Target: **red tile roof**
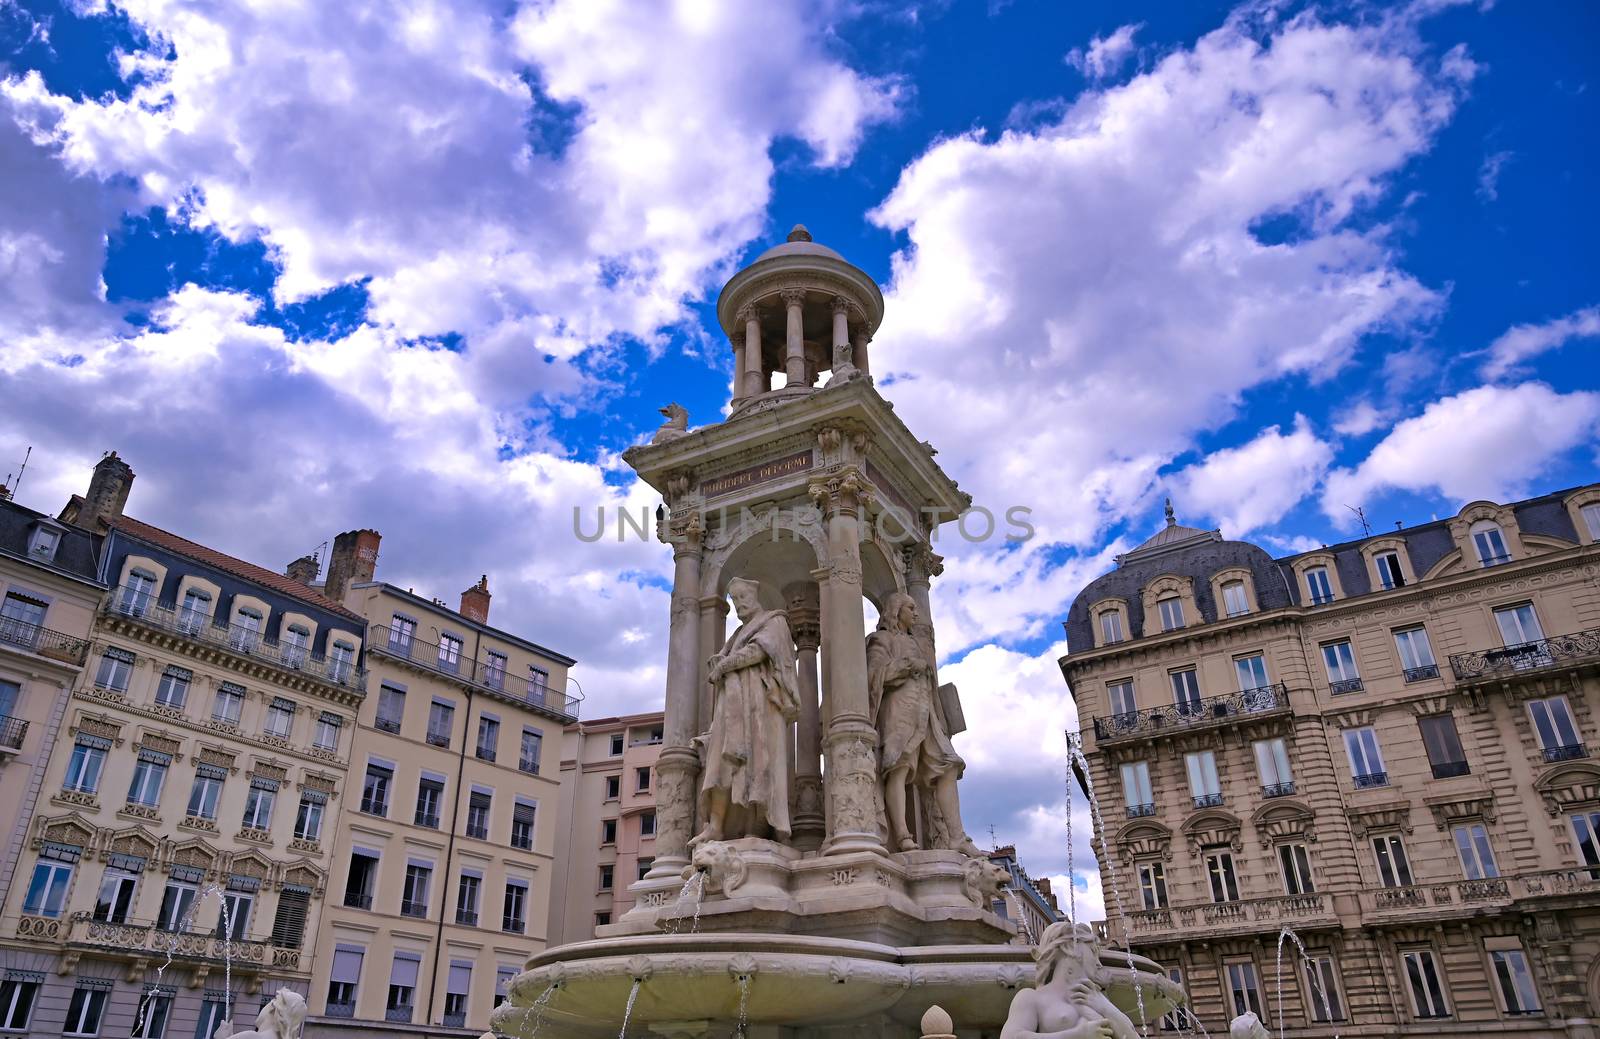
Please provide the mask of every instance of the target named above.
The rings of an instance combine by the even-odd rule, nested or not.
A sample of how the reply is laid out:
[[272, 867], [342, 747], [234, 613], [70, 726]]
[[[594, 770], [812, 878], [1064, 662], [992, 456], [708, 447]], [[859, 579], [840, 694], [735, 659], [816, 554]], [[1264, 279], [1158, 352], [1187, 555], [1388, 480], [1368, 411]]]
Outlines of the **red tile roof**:
[[111, 528], [141, 539], [167, 550], [272, 589], [286, 596], [347, 618], [364, 627], [365, 619], [332, 599], [286, 576], [225, 554], [130, 517], [122, 516], [110, 522]]

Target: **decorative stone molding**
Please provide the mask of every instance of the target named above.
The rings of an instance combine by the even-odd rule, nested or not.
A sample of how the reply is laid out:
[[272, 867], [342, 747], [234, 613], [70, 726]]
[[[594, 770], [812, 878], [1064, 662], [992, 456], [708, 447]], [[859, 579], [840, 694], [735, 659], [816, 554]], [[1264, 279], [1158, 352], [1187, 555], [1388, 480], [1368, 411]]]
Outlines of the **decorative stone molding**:
[[1573, 493], [1565, 499], [1565, 505], [1578, 536], [1579, 543], [1587, 545], [1596, 543], [1597, 539], [1582, 515], [1583, 506], [1600, 504], [1600, 484]]
[[159, 807], [128, 802], [116, 814], [120, 817], [140, 820], [160, 822]]
[[69, 807], [82, 808], [92, 812], [99, 812], [100, 802], [95, 794], [82, 791], [64, 789], [51, 796], [51, 801]]
[[1452, 697], [1447, 694], [1420, 698], [1409, 702], [1408, 706], [1414, 715], [1419, 718], [1451, 713], [1451, 707]]
[[196, 816], [187, 816], [178, 822], [178, 828], [187, 829], [216, 834], [219, 830], [217, 823], [213, 820], [203, 818]]
[[1558, 764], [1547, 769], [1535, 779], [1534, 788], [1541, 796], [1550, 815], [1556, 816], [1566, 812], [1600, 806], [1600, 766], [1588, 761], [1572, 761]]
[[1302, 840], [1308, 843], [1316, 843], [1318, 838], [1315, 813], [1300, 800], [1288, 798], [1277, 798], [1264, 804], [1253, 813], [1251, 821], [1263, 843], [1274, 844], [1291, 840]]
[[113, 854], [132, 856], [148, 859], [154, 858], [160, 845], [159, 841], [141, 828], [133, 828], [103, 835], [101, 847], [97, 857], [104, 859]]
[[323, 793], [330, 799], [337, 797], [337, 778], [319, 773], [306, 773], [298, 785], [302, 789]]
[[1437, 828], [1445, 833], [1460, 822], [1481, 821], [1492, 824], [1495, 820], [1495, 804], [1492, 794], [1484, 793], [1466, 796], [1449, 796], [1426, 798], [1423, 803], [1432, 813]]
[[1411, 803], [1402, 801], [1398, 802], [1391, 801], [1376, 805], [1347, 807], [1345, 811], [1353, 832], [1358, 839], [1365, 839], [1369, 833], [1397, 829], [1406, 834], [1410, 834], [1414, 830], [1410, 821]]
[[169, 755], [177, 762], [182, 760], [182, 740], [165, 733], [145, 731], [141, 733], [138, 742], [135, 744], [136, 748]]
[[238, 839], [269, 846], [273, 840], [269, 831], [246, 826], [242, 828], [236, 835]]
[[1124, 849], [1125, 857], [1138, 858], [1149, 858], [1156, 857], [1170, 862], [1171, 856], [1172, 831], [1164, 825], [1152, 820], [1143, 820], [1125, 825], [1117, 833], [1113, 839], [1117, 846]]
[[196, 759], [200, 763], [226, 769], [232, 774], [237, 774], [236, 755], [231, 752], [212, 747], [201, 747]]
[[1193, 582], [1191, 578], [1168, 573], [1154, 578], [1143, 589], [1141, 595], [1145, 624], [1145, 636], [1150, 636], [1162, 633], [1158, 602], [1163, 599], [1176, 596], [1182, 604], [1184, 625], [1182, 631], [1202, 624], [1204, 620], [1197, 607], [1193, 591]]
[[118, 746], [122, 745], [123, 739], [121, 734], [122, 726], [106, 715], [80, 715], [76, 724], [72, 730], [73, 734], [80, 732], [112, 741]]
[[1197, 811], [1184, 823], [1182, 830], [1188, 841], [1192, 853], [1198, 855], [1203, 847], [1223, 845], [1230, 847], [1236, 852], [1242, 852], [1241, 824], [1238, 817], [1221, 809], [1210, 808]]
[[283, 782], [287, 779], [288, 773], [287, 767], [269, 760], [258, 760], [253, 762], [250, 774], [251, 776]]

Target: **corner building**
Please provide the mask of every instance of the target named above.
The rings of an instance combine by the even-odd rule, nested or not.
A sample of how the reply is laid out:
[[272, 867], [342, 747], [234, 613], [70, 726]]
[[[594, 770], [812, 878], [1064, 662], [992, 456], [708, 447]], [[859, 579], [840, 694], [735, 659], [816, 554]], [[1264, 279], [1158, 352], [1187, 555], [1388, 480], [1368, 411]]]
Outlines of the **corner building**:
[[[1103, 867], [1111, 934], [1169, 967], [1211, 1035], [1247, 1009], [1276, 1024], [1278, 930], [1289, 924], [1308, 950], [1304, 959], [1286, 942], [1281, 973], [1284, 1022], [1294, 1035], [1595, 1037], [1600, 1028], [1600, 770], [1592, 756], [1600, 738], [1600, 484], [1508, 504], [1474, 501], [1453, 517], [1276, 560], [1258, 546], [1177, 524], [1169, 503], [1167, 526], [1079, 594], [1065, 622], [1070, 651], [1060, 662], [1083, 719], [1082, 739], [1105, 820]], [[1194, 1025], [1181, 1012], [1160, 1022], [1170, 1032]]]

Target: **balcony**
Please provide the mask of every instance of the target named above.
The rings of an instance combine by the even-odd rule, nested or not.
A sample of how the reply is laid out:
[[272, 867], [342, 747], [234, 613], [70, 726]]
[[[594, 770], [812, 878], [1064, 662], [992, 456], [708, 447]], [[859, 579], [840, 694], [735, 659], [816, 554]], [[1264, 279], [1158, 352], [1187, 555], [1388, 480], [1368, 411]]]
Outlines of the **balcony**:
[[522, 695], [508, 687], [507, 674], [502, 663], [492, 660], [478, 661], [451, 657], [449, 646], [442, 655], [439, 645], [421, 640], [412, 635], [405, 635], [385, 623], [370, 626], [368, 637], [368, 649], [405, 662], [424, 671], [442, 675], [503, 697], [519, 701], [567, 722], [577, 721], [580, 699], [542, 687], [530, 688]]
[[1224, 802], [1223, 793], [1217, 792], [1206, 794], [1196, 795], [1192, 798], [1194, 809], [1200, 809], [1221, 806]]
[[447, 749], [450, 745], [450, 733], [429, 731], [425, 735], [426, 742], [430, 745]]
[[117, 588], [101, 609], [102, 615], [171, 635], [248, 660], [266, 664], [287, 673], [307, 675], [319, 681], [347, 689], [364, 689], [366, 673], [344, 658], [330, 658], [323, 654], [309, 652], [302, 644], [282, 643], [275, 637], [251, 627], [212, 620], [209, 616], [159, 602], [150, 596], [131, 596]]
[[1353, 775], [1353, 780], [1356, 789], [1370, 789], [1389, 785], [1386, 771]]
[[418, 812], [415, 817], [415, 825], [434, 829], [438, 829], [440, 824], [440, 816], [436, 813], [432, 813]]
[[386, 1008], [385, 1021], [399, 1023], [410, 1023], [415, 1009], [410, 1005], [403, 1004]]
[[1171, 705], [1164, 705], [1137, 711], [1093, 718], [1096, 739], [1101, 742], [1109, 742], [1179, 733], [1230, 723], [1239, 719], [1284, 712], [1289, 709], [1287, 689], [1282, 683]]
[[363, 797], [360, 803], [359, 809], [362, 813], [382, 817], [387, 817], [387, 801]]
[[478, 759], [490, 762], [495, 762], [497, 758], [497, 752], [493, 747], [479, 746], [475, 750], [475, 755]]
[[1436, 779], [1452, 778], [1470, 774], [1470, 765], [1466, 760], [1458, 761], [1435, 763], [1431, 765], [1432, 776]]
[[332, 1018], [353, 1018], [355, 1014], [355, 1003], [338, 1003], [330, 1002], [326, 1004], [325, 1016]]
[[347, 891], [344, 896], [343, 903], [346, 907], [368, 910], [372, 909], [373, 897], [371, 893], [358, 891]]
[[29, 725], [29, 721], [7, 715], [0, 715], [0, 754], [8, 752], [21, 752]]
[[1437, 678], [1439, 674], [1439, 669], [1436, 663], [1419, 667], [1404, 669], [1403, 676], [1406, 684]]
[[477, 911], [467, 910], [457, 910], [455, 921], [458, 925], [473, 927], [477, 927], [479, 917]]
[[540, 768], [540, 762], [536, 759], [524, 758], [520, 758], [518, 764], [518, 769], [522, 772], [535, 775], [539, 774]]
[[402, 900], [400, 907], [400, 915], [416, 918], [426, 918], [428, 910], [428, 903], [421, 901]]
[[445, 1012], [442, 1016], [442, 1023], [444, 1027], [464, 1028], [465, 1024], [466, 1016], [465, 1012]]
[[397, 734], [401, 732], [401, 720], [398, 718], [379, 716], [374, 719], [374, 727], [382, 731]]
[[76, 667], [82, 667], [85, 662], [90, 644], [87, 640], [73, 637], [50, 629], [9, 618], [0, 618], [0, 646], [29, 652]]
[[156, 957], [221, 964], [230, 960], [234, 971], [244, 970], [250, 972], [299, 969], [301, 954], [299, 948], [281, 948], [262, 941], [225, 939], [212, 933], [171, 931], [148, 925], [100, 921], [85, 913], [72, 916], [65, 944], [70, 948], [92, 950], [94, 955], [137, 960], [148, 960]]
[[1138, 818], [1152, 816], [1156, 814], [1157, 806], [1153, 803], [1135, 804], [1127, 805], [1126, 812], [1128, 818]]
[[1237, 934], [1277, 932], [1285, 921], [1293, 920], [1298, 929], [1338, 927], [1338, 920], [1331, 910], [1326, 896], [1319, 892], [1299, 895], [1278, 896], [1130, 912], [1127, 917], [1133, 933], [1148, 941], [1166, 938], [1185, 939], [1193, 935], [1197, 928], [1205, 927], [1208, 934], [1220, 932]]
[[1274, 798], [1293, 795], [1297, 789], [1293, 780], [1272, 784], [1267, 784], [1262, 786], [1262, 794], [1264, 798]]
[[1550, 763], [1588, 758], [1589, 752], [1583, 742], [1567, 745], [1543, 748], [1543, 761]]
[[1364, 687], [1362, 680], [1358, 677], [1330, 682], [1330, 694], [1335, 695], [1342, 695], [1362, 691]]
[[1379, 911], [1397, 909], [1422, 907], [1428, 904], [1426, 894], [1421, 886], [1382, 887], [1371, 892], [1373, 908]]
[[1531, 673], [1548, 674], [1600, 663], [1600, 629], [1589, 630], [1551, 637], [1508, 647], [1453, 655], [1448, 659], [1457, 684], [1470, 685], [1509, 678]]

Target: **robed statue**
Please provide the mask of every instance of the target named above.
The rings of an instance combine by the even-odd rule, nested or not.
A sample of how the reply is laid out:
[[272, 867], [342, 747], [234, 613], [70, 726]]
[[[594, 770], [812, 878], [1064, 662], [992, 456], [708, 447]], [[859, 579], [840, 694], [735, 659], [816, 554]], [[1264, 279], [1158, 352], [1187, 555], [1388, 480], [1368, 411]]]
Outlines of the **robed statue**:
[[890, 850], [911, 851], [919, 846], [907, 822], [909, 794], [914, 786], [930, 801], [927, 814], [933, 832], [927, 835], [926, 846], [958, 850], [970, 855], [980, 854], [963, 828], [956, 785], [965, 765], [953, 747], [937, 691], [936, 664], [930, 629], [922, 623], [915, 600], [903, 591], [888, 595], [877, 629], [867, 639], [869, 705], [879, 733], [880, 769]]
[[795, 648], [784, 611], [762, 609], [757, 582], [737, 578], [729, 583], [729, 593], [741, 624], [718, 653], [708, 660], [708, 678], [714, 692], [710, 730], [697, 739], [704, 755], [699, 806], [705, 826], [691, 841], [691, 845], [743, 835], [788, 839], [790, 832], [787, 741], [790, 725], [799, 715], [798, 677]]

